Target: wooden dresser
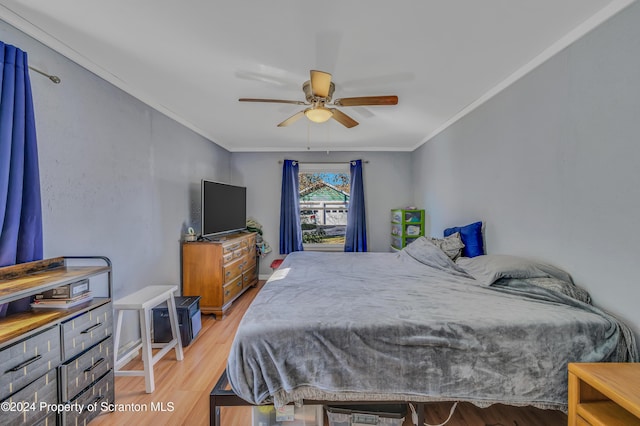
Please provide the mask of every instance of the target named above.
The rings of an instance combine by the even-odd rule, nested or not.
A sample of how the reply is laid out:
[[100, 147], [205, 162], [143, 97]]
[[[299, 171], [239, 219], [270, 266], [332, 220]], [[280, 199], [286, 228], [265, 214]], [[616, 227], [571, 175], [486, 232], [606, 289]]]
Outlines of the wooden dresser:
[[600, 426], [627, 426], [640, 425], [640, 363], [569, 363], [568, 400], [568, 426], [583, 426], [587, 425]]
[[[90, 257], [84, 258], [60, 257], [0, 268], [0, 303], [19, 300], [59, 287], [87, 281], [92, 295], [90, 300], [66, 309], [57, 308], [33, 309], [10, 314], [0, 320], [0, 425], [71, 425], [86, 424], [103, 411], [104, 407], [114, 403], [113, 342], [111, 337], [113, 328], [111, 296], [112, 282], [111, 262], [105, 257]], [[93, 410], [85, 409], [91, 403]]]
[[182, 244], [182, 296], [200, 296], [200, 309], [203, 314], [212, 314], [221, 319], [234, 300], [250, 287], [256, 285], [258, 281], [255, 244], [257, 234], [248, 232], [228, 235], [212, 241], [186, 242]]

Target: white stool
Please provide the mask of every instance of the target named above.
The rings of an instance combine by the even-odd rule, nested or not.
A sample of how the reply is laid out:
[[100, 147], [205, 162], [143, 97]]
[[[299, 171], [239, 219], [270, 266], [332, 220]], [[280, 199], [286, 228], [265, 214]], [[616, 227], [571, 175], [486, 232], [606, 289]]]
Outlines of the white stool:
[[[118, 314], [115, 335], [115, 367], [114, 371], [116, 376], [145, 376], [146, 393], [154, 392], [154, 380], [153, 365], [174, 347], [178, 362], [183, 360], [183, 350], [178, 325], [178, 320], [175, 302], [173, 294], [179, 287], [165, 284], [164, 286], [148, 286], [116, 301], [113, 305]], [[125, 310], [138, 310], [140, 319], [141, 342], [128, 353], [142, 349], [142, 358], [144, 365], [144, 370], [121, 370], [120, 368], [126, 363], [126, 359], [118, 359], [118, 352], [123, 315]], [[151, 344], [151, 312], [152, 308], [167, 300], [172, 335], [172, 339], [169, 343]], [[152, 352], [152, 347], [163, 348], [154, 356]]]

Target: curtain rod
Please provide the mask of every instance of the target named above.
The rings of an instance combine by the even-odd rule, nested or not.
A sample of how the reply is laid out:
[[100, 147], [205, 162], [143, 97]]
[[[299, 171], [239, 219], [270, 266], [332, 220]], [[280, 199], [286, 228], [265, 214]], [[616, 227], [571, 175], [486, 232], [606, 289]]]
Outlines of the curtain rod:
[[[301, 164], [349, 164], [354, 162], [356, 160], [344, 161], [312, 161], [306, 162], [295, 160], [293, 160], [294, 163]], [[368, 160], [363, 160], [362, 162], [366, 164], [370, 163], [369, 162]], [[279, 160], [278, 163], [281, 164], [283, 163], [283, 160]]]
[[53, 83], [58, 84], [62, 81], [61, 80], [58, 76], [52, 75], [50, 75], [34, 67], [30, 66], [28, 68], [46, 77], [53, 82]]

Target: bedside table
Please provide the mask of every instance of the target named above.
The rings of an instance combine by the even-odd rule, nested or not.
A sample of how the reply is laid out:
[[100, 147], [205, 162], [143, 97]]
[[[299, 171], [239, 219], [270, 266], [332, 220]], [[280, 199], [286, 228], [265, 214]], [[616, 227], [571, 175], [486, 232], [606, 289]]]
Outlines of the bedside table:
[[640, 426], [640, 363], [568, 363], [568, 426], [600, 425], [613, 426]]

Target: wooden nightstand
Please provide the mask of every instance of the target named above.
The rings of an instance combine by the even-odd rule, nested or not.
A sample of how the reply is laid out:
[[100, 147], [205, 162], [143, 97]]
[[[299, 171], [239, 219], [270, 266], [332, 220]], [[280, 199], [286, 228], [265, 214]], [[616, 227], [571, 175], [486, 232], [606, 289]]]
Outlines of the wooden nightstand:
[[568, 426], [582, 426], [586, 425], [599, 426], [629, 426], [640, 425], [640, 363], [569, 363], [568, 394]]

